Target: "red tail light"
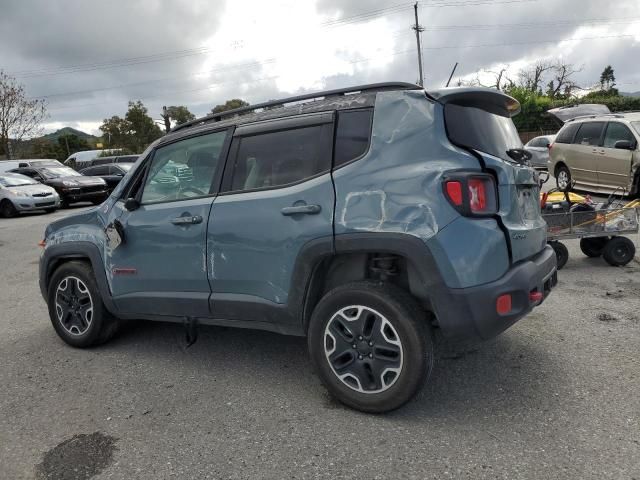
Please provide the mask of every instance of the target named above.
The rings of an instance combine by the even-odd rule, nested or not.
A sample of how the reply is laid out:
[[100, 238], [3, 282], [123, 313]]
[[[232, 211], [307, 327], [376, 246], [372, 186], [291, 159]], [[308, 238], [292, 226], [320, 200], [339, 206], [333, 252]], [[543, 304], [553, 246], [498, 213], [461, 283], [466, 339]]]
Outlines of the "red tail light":
[[505, 315], [511, 312], [512, 308], [512, 298], [510, 294], [505, 294], [498, 297], [496, 301], [496, 309], [497, 313], [501, 315]]
[[464, 215], [471, 216], [478, 215], [482, 216], [496, 214], [498, 205], [497, 194], [494, 180], [492, 176], [484, 174], [477, 174], [457, 173], [447, 177], [444, 183], [444, 190], [447, 197], [450, 202], [458, 211]]

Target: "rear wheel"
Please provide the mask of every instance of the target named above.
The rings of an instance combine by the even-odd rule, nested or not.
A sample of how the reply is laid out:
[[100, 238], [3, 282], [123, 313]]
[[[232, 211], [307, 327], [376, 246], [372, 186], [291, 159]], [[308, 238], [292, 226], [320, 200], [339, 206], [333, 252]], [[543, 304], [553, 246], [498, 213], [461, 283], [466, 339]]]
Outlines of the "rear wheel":
[[3, 199], [0, 203], [0, 215], [4, 218], [9, 218], [13, 217], [17, 215], [17, 210], [11, 201], [7, 199]]
[[569, 257], [569, 253], [567, 247], [559, 241], [551, 241], [549, 243], [553, 249], [556, 255], [557, 261], [557, 269], [560, 270], [565, 266], [567, 262]]
[[48, 308], [51, 322], [58, 335], [68, 344], [75, 347], [84, 348], [100, 344], [106, 342], [117, 332], [118, 320], [110, 314], [102, 302], [93, 271], [89, 265], [83, 262], [72, 261], [64, 264], [56, 270], [51, 279], [48, 290]]
[[331, 394], [341, 402], [357, 410], [374, 413], [386, 412], [400, 407], [414, 396], [429, 377], [433, 364], [433, 343], [426, 313], [409, 294], [391, 284], [368, 282], [357, 282], [338, 287], [325, 295], [320, 301], [313, 312], [308, 333], [308, 342], [310, 354], [321, 379]]
[[631, 240], [625, 237], [613, 237], [608, 241], [604, 247], [602, 255], [606, 262], [613, 266], [623, 266], [629, 263], [634, 258], [636, 250], [635, 246]]
[[571, 174], [569, 169], [566, 166], [562, 165], [556, 169], [556, 173], [555, 175], [557, 188], [562, 191], [566, 191], [571, 185]]
[[604, 248], [608, 240], [608, 237], [596, 237], [592, 238], [582, 238], [580, 241], [580, 248], [583, 253], [587, 256], [592, 258], [596, 258], [601, 256]]

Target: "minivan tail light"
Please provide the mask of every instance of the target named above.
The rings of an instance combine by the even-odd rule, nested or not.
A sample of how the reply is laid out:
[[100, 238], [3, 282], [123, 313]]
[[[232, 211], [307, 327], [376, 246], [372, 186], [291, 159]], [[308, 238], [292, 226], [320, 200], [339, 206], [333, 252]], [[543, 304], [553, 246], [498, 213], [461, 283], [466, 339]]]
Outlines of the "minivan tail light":
[[497, 214], [498, 206], [497, 191], [493, 177], [487, 174], [467, 173], [455, 173], [446, 177], [444, 183], [444, 190], [448, 200], [461, 214], [468, 216], [482, 216]]

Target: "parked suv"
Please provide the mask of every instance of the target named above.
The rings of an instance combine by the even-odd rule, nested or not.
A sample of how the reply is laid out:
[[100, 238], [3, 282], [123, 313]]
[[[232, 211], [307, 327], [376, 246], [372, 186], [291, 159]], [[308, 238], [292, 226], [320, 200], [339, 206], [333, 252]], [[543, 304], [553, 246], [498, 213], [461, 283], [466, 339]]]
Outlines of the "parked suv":
[[[516, 100], [497, 91], [477, 88], [425, 91], [417, 85], [392, 83], [321, 92], [214, 114], [180, 126], [150, 146], [101, 207], [55, 221], [46, 228], [39, 280], [53, 326], [62, 339], [74, 347], [88, 347], [110, 339], [121, 320], [138, 318], [186, 323], [192, 330], [198, 323], [253, 328], [307, 337], [311, 359], [329, 391], [347, 405], [370, 413], [395, 409], [410, 399], [429, 376], [433, 363], [433, 329], [448, 337], [488, 339], [500, 333], [541, 303], [556, 283], [556, 257], [546, 242], [546, 226], [539, 213], [538, 173], [523, 164], [527, 160], [511, 118], [520, 110]], [[193, 174], [165, 184], [166, 165], [181, 166]]]
[[621, 193], [623, 189], [630, 195], [640, 194], [640, 151], [638, 147], [640, 139], [640, 113], [622, 113], [579, 117], [568, 121], [558, 134], [550, 150], [551, 160], [549, 171], [554, 174], [558, 188], [563, 190], [575, 183], [578, 188], [609, 194], [617, 190]]

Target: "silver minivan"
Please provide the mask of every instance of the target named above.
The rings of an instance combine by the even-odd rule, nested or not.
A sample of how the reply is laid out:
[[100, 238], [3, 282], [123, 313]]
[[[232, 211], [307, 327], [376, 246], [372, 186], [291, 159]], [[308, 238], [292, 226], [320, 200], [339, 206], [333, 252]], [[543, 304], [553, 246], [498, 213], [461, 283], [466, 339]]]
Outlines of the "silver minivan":
[[582, 117], [568, 121], [560, 131], [550, 149], [551, 160], [549, 171], [555, 176], [557, 187], [563, 190], [573, 185], [579, 188], [600, 193], [625, 192], [630, 195], [639, 194], [640, 168], [640, 113], [620, 113]]

